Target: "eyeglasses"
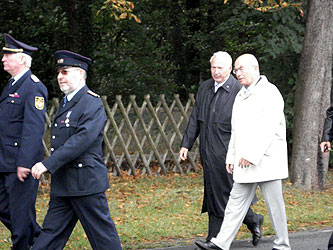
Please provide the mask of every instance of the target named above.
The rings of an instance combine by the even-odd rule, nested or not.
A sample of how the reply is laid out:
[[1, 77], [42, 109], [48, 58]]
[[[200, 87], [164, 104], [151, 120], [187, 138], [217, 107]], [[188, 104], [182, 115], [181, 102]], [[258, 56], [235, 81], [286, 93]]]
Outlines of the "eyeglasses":
[[[244, 73], [247, 69], [248, 71], [248, 68], [242, 67], [241, 67], [237, 69], [232, 70], [234, 71], [232, 72], [236, 75], [239, 70], [240, 73]], [[250, 67], [257, 67], [253, 65], [253, 66]]]
[[236, 76], [238, 71], [241, 73], [245, 73], [243, 72], [246, 71], [246, 68], [242, 67], [241, 68], [235, 69], [234, 68], [233, 72]]
[[62, 68], [64, 69], [59, 69], [57, 72], [57, 76], [60, 72], [62, 75], [66, 75], [70, 72], [80, 70], [77, 68]]

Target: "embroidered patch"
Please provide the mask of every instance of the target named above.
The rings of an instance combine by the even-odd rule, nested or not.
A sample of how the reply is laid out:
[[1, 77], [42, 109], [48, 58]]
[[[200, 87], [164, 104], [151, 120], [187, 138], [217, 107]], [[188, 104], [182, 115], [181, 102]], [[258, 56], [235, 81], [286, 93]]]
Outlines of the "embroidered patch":
[[35, 105], [36, 109], [41, 110], [45, 109], [44, 108], [44, 102], [45, 104], [44, 99], [44, 97], [35, 96]]

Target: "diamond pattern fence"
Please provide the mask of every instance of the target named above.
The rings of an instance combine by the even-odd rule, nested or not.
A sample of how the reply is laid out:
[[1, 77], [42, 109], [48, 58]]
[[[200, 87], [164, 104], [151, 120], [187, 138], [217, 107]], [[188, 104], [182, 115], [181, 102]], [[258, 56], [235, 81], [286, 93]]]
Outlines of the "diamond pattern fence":
[[[158, 102], [153, 106], [149, 95], [145, 96], [140, 107], [136, 101], [134, 95], [130, 96], [130, 100], [126, 107], [122, 101], [121, 96], [116, 96], [115, 102], [110, 107], [106, 96], [101, 96], [108, 119], [104, 131], [104, 160], [109, 170], [113, 175], [118, 176], [125, 174], [136, 176], [137, 174], [153, 176], [154, 175], [166, 174], [171, 171], [183, 174], [192, 171], [198, 171], [197, 165], [199, 158], [198, 139], [189, 154], [187, 162], [181, 162], [178, 155], [180, 143], [195, 101], [192, 93], [184, 106], [179, 98], [177, 93], [171, 102], [167, 102], [164, 95], [160, 95]], [[59, 105], [59, 98], [54, 98], [50, 103], [46, 118], [45, 132], [43, 142], [46, 157], [51, 154], [50, 147], [50, 129], [53, 117]]]

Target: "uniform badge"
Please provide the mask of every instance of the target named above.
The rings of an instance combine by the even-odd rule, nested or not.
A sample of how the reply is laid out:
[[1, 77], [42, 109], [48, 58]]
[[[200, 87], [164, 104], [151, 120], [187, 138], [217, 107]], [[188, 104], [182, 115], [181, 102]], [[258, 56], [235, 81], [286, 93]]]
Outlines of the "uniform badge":
[[62, 120], [61, 123], [65, 123], [66, 124], [66, 128], [67, 127], [71, 126], [69, 125], [70, 119], [69, 119], [72, 112], [73, 111], [68, 111], [67, 115], [66, 113], [66, 118], [63, 122]]
[[9, 94], [10, 97], [19, 98], [21, 96], [17, 93], [13, 93], [15, 94]]
[[44, 103], [45, 105], [44, 98], [44, 97], [35, 96], [35, 105], [36, 109], [41, 110], [45, 109], [44, 108]]

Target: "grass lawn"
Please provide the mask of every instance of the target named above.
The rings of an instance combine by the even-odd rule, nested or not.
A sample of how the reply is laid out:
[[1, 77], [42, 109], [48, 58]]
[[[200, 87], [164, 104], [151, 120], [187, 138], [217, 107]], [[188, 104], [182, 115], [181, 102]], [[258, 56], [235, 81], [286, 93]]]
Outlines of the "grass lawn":
[[[207, 230], [207, 214], [200, 214], [203, 191], [203, 182], [201, 173], [191, 173], [183, 176], [177, 174], [158, 177], [140, 177], [134, 178], [130, 176], [111, 178], [111, 187], [107, 193], [111, 215], [117, 227], [123, 249], [142, 249], [181, 244], [191, 244], [195, 238], [205, 238]], [[287, 213], [289, 231], [296, 231], [319, 228], [332, 227], [333, 215], [332, 201], [333, 193], [333, 171], [331, 170], [328, 176], [328, 184], [324, 191], [304, 191], [296, 189], [288, 182], [284, 182], [284, 195]], [[86, 236], [79, 222], [73, 232], [66, 246], [66, 250], [72, 249], [76, 250], [91, 249]], [[49, 197], [49, 189], [46, 185], [40, 188], [36, 206], [38, 221], [41, 225], [47, 210]], [[259, 202], [253, 206], [254, 210], [265, 216], [264, 228], [264, 235], [271, 235], [273, 232], [263, 198], [258, 189]], [[0, 222], [0, 249], [10, 249], [10, 235], [7, 229]], [[236, 238], [248, 238], [252, 237], [245, 226], [242, 226]]]

